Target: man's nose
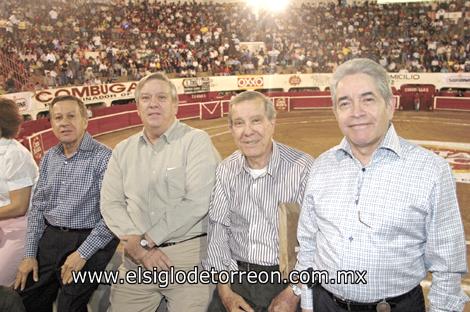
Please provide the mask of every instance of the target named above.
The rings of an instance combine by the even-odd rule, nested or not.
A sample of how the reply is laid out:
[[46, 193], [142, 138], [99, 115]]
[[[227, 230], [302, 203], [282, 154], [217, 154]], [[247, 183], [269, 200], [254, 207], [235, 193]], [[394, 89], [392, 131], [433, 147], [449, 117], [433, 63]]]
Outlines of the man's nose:
[[252, 134], [253, 134], [254, 130], [253, 132], [253, 127], [251, 123], [246, 123], [243, 130], [243, 134], [246, 136], [248, 136]]
[[352, 106], [352, 114], [355, 116], [361, 116], [364, 112], [363, 106], [361, 102], [362, 101], [353, 101]]

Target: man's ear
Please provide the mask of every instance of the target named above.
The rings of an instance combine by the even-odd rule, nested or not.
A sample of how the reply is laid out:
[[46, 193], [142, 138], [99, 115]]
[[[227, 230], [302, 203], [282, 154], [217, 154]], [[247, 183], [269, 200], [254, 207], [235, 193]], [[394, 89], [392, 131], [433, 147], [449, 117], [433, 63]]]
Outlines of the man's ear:
[[174, 103], [175, 107], [175, 114], [174, 115], [176, 116], [178, 112], [178, 108], [179, 108], [178, 102], [176, 102]]

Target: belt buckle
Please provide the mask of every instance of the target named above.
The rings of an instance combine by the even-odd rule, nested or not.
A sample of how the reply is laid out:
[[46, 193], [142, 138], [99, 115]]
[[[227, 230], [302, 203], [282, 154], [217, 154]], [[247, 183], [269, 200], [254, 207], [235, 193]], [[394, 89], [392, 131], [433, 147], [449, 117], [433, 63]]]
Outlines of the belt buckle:
[[376, 311], [379, 312], [391, 312], [391, 307], [389, 303], [384, 299], [376, 305]]
[[70, 229], [65, 227], [61, 227], [63, 226], [59, 227], [60, 230], [64, 232], [69, 232]]

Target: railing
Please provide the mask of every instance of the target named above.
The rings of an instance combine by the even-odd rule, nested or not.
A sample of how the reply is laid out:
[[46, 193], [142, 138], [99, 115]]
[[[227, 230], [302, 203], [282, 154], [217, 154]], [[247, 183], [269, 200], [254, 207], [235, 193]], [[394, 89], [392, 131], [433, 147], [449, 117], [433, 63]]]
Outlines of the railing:
[[[125, 129], [141, 125], [141, 121], [138, 115], [135, 104], [127, 104], [129, 105], [115, 106], [100, 109], [96, 111], [98, 116], [90, 119], [88, 123], [88, 132], [95, 136]], [[30, 149], [35, 159], [39, 162], [43, 155], [47, 150], [58, 142], [51, 129], [47, 119], [25, 122], [21, 140], [24, 145]], [[300, 95], [296, 93], [278, 93], [269, 95], [277, 111], [283, 112], [287, 112], [295, 110], [314, 109], [331, 109], [332, 104], [330, 96], [324, 95], [313, 96], [309, 95]], [[228, 113], [230, 99], [222, 99], [220, 100], [207, 100], [202, 102], [186, 103], [179, 104], [177, 117], [181, 120], [192, 119], [209, 119], [220, 118], [224, 116]], [[434, 109], [462, 109], [470, 112], [470, 98], [450, 98], [436, 97], [434, 105]], [[400, 108], [400, 97], [394, 94], [394, 103], [396, 108]]]
[[24, 66], [20, 61], [16, 60], [16, 55], [10, 55], [0, 50], [0, 72], [7, 80], [11, 76], [15, 83], [15, 87], [16, 91], [22, 91], [25, 85], [29, 84], [29, 73], [25, 70]]

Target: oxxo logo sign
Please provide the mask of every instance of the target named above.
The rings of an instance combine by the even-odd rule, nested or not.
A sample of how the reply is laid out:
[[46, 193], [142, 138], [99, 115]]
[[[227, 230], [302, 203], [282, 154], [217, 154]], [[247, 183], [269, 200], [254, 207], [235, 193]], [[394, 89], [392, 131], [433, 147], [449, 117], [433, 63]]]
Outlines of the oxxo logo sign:
[[240, 78], [237, 78], [237, 81], [238, 87], [242, 88], [253, 87], [263, 87], [264, 85], [264, 81], [263, 77], [244, 77]]

